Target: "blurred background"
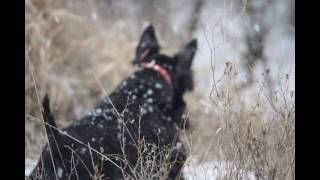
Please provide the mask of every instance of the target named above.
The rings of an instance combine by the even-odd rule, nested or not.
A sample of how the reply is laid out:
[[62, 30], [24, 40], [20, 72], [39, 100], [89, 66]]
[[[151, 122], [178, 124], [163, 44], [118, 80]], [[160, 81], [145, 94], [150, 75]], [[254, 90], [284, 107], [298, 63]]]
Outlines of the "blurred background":
[[163, 53], [173, 55], [183, 45], [194, 37], [198, 39], [199, 47], [193, 63], [195, 90], [185, 96], [189, 107], [185, 114], [189, 117], [192, 126], [191, 130], [183, 131], [182, 136], [188, 146], [189, 153], [201, 161], [214, 160], [227, 160], [239, 162], [237, 168], [254, 171], [256, 177], [266, 177], [276, 179], [294, 179], [295, 94], [295, 0], [289, 0], [85, 0], [25, 0], [25, 16], [25, 142], [26, 165], [32, 160], [37, 160], [44, 143], [44, 134], [40, 111], [39, 102], [47, 91], [50, 95], [52, 109], [59, 127], [64, 127], [81, 117], [103, 97], [103, 93], [92, 73], [93, 72], [108, 92], [112, 92], [119, 82], [133, 71], [131, 62], [142, 31], [150, 23], [154, 25]]

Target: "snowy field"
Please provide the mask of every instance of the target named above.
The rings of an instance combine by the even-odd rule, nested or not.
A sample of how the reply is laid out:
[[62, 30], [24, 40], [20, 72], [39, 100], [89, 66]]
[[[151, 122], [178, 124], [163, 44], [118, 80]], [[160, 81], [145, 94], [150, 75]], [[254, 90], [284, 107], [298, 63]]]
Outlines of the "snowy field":
[[[192, 160], [188, 163], [187, 163], [183, 171], [183, 172], [185, 179], [190, 180], [213, 180], [224, 179], [228, 175], [237, 173], [236, 169], [236, 165], [233, 163], [222, 161], [216, 161], [200, 162], [196, 159], [190, 159]], [[241, 170], [239, 171], [238, 169], [238, 175], [239, 179], [251, 180], [255, 180], [256, 179], [253, 172]], [[229, 178], [226, 179], [230, 179], [230, 176]]]
[[[235, 169], [235, 164], [229, 162], [215, 161], [204, 162], [200, 162], [197, 159], [193, 158], [188, 162], [183, 170], [183, 173], [186, 180], [215, 180], [222, 179], [228, 175], [228, 174], [235, 173], [236, 167]], [[37, 162], [36, 160], [26, 159], [25, 164], [25, 175], [27, 176], [31, 173]], [[240, 179], [250, 180], [254, 180], [256, 179], [253, 172], [241, 171], [240, 171], [239, 175]]]

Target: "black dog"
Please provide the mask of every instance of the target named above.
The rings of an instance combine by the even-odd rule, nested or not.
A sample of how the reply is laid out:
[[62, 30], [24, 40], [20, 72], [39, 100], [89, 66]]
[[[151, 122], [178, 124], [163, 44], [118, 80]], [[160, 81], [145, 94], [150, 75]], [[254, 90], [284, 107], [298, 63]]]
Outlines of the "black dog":
[[[172, 58], [159, 53], [160, 49], [155, 34], [154, 29], [151, 24], [145, 30], [140, 40], [133, 63], [137, 65], [138, 69], [118, 86], [115, 91], [105, 98], [92, 110], [84, 118], [61, 130], [56, 128], [54, 117], [50, 112], [48, 95], [43, 99], [43, 116], [48, 137], [48, 143], [44, 149], [37, 165], [29, 177], [33, 179], [97, 179], [96, 174], [103, 174], [103, 179], [143, 179], [142, 172], [149, 172], [150, 177], [155, 176], [151, 179], [160, 179], [160, 177], [167, 179], [183, 179], [181, 170], [186, 159], [184, 148], [177, 137], [177, 129], [183, 123], [188, 128], [188, 123], [182, 122], [182, 115], [185, 109], [185, 103], [183, 99], [184, 92], [193, 90], [193, 81], [191, 67], [192, 61], [197, 48], [197, 43], [194, 39]], [[167, 161], [167, 167], [160, 164]]]

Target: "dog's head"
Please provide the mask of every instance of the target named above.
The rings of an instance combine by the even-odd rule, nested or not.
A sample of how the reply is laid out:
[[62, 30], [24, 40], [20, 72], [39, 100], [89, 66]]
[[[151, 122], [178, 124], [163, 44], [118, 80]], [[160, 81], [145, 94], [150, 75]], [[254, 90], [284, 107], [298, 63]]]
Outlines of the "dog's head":
[[158, 43], [153, 25], [149, 25], [144, 31], [141, 37], [138, 45], [136, 49], [136, 53], [133, 62], [133, 64], [140, 66], [144, 64], [153, 62], [155, 64], [159, 65], [165, 69], [168, 73], [172, 80], [172, 85], [175, 90], [175, 94], [181, 96], [183, 95], [185, 91], [191, 91], [193, 88], [193, 77], [191, 67], [197, 48], [197, 40], [195, 39], [192, 40], [183, 47], [175, 54], [171, 57], [160, 53], [160, 47]]

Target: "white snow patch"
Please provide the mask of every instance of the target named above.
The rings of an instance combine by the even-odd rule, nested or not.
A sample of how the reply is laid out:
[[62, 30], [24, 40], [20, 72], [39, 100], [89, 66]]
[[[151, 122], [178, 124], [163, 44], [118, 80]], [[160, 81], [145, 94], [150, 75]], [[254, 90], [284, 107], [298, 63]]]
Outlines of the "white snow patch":
[[134, 100], [138, 97], [135, 95], [132, 96], [133, 100]]
[[153, 99], [152, 98], [148, 98], [147, 101], [148, 103], [152, 103], [153, 101]]
[[25, 176], [29, 176], [35, 167], [37, 163], [37, 160], [33, 160], [33, 159], [26, 158], [25, 161]]
[[150, 88], [147, 92], [148, 95], [152, 95], [153, 94], [153, 90], [151, 89]]
[[83, 154], [87, 151], [87, 149], [83, 147], [80, 149], [80, 153]]
[[254, 26], [255, 31], [259, 33], [260, 31], [260, 27], [258, 23], [255, 23]]
[[162, 87], [163, 86], [159, 83], [156, 83], [155, 86], [157, 89], [161, 89]]
[[151, 106], [149, 106], [148, 109], [149, 112], [153, 112], [153, 107]]
[[62, 178], [63, 174], [63, 169], [59, 167], [58, 166], [57, 172], [57, 176], [60, 178]]
[[97, 110], [96, 108], [96, 113], [101, 114], [102, 112], [102, 111], [99, 107]]
[[[236, 172], [236, 168], [234, 163], [230, 162], [222, 161], [215, 161], [199, 162], [199, 160], [195, 158], [192, 158], [191, 160], [187, 162], [183, 170], [183, 173], [186, 180], [213, 180], [220, 179], [231, 172]], [[29, 176], [36, 165], [38, 160], [28, 159], [28, 157], [25, 161], [25, 176]], [[241, 174], [241, 179], [251, 180], [255, 180], [256, 179], [253, 171], [238, 170]]]
[[212, 180], [223, 179], [225, 175], [234, 174], [238, 174], [241, 180], [242, 179], [250, 180], [254, 180], [256, 179], [254, 173], [254, 172], [242, 170], [237, 169], [235, 164], [231, 162], [221, 161], [215, 161], [199, 162], [199, 160], [195, 158], [192, 158], [191, 160], [187, 162], [183, 170], [183, 173], [186, 180]]

